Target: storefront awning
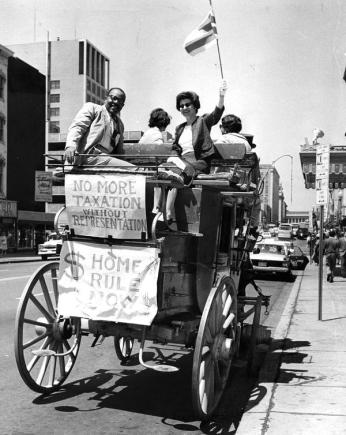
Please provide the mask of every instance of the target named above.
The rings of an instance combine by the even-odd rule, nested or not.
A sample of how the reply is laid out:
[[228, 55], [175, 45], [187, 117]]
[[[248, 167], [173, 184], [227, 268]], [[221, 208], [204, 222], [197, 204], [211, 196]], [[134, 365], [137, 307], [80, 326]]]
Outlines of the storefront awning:
[[51, 224], [53, 225], [54, 221], [55, 214], [53, 213], [39, 212], [22, 210], [18, 210], [18, 222], [30, 222], [34, 223]]

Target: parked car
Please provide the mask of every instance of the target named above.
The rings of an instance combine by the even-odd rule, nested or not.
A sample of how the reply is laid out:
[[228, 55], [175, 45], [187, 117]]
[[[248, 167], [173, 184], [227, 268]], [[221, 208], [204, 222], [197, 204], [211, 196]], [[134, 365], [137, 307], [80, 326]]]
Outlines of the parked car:
[[293, 237], [297, 237], [297, 234], [300, 227], [300, 224], [298, 223], [294, 223], [290, 226], [292, 226], [292, 233]]
[[38, 249], [38, 255], [40, 255], [42, 260], [47, 260], [49, 256], [55, 256], [59, 255], [61, 250], [62, 244], [62, 238], [56, 233], [52, 233], [48, 236], [48, 240], [42, 244], [39, 244]]
[[263, 232], [262, 230], [261, 236], [262, 234], [262, 238], [269, 239], [267, 238], [271, 238], [273, 237], [270, 231], [266, 230], [264, 230]]
[[309, 234], [309, 230], [307, 225], [305, 226], [300, 226], [297, 233], [297, 238], [303, 240], [307, 239], [307, 238]]
[[256, 244], [252, 253], [250, 253], [250, 259], [252, 263], [254, 271], [257, 273], [266, 273], [283, 275], [289, 280], [293, 279], [292, 268], [289, 255], [289, 247], [287, 242], [265, 239]]
[[289, 240], [293, 238], [292, 226], [289, 224], [281, 224], [279, 227], [277, 236], [279, 240]]

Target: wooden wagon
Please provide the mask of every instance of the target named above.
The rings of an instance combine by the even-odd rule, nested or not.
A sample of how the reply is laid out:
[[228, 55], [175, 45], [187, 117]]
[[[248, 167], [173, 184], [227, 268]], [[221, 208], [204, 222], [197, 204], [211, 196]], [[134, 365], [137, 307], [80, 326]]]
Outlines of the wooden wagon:
[[[250, 366], [258, 330], [261, 308], [268, 305], [270, 299], [263, 295], [254, 282], [248, 255], [256, 240], [249, 233], [251, 216], [260, 193], [258, 157], [253, 153], [245, 156], [245, 149], [240, 147], [220, 148], [218, 159], [213, 160], [211, 174], [199, 176], [190, 187], [176, 186], [173, 181], [159, 180], [157, 174], [159, 166], [169, 155], [170, 145], [141, 147], [135, 144], [126, 146], [126, 159], [143, 169], [98, 168], [97, 173], [91, 168], [75, 168], [65, 176], [66, 209], [56, 214], [56, 229], [61, 231], [63, 215], [67, 216], [68, 224], [64, 229], [64, 241], [60, 260], [47, 263], [40, 267], [31, 278], [24, 289], [17, 312], [15, 338], [15, 352], [18, 369], [25, 383], [34, 391], [48, 393], [60, 387], [71, 371], [76, 360], [82, 335], [93, 334], [96, 340], [113, 335], [117, 355], [123, 362], [130, 358], [134, 340], [141, 341], [139, 356], [140, 362], [147, 367], [162, 371], [174, 371], [175, 366], [150, 365], [142, 360], [145, 340], [156, 340], [163, 343], [177, 343], [193, 349], [192, 382], [192, 402], [196, 416], [203, 419], [211, 415], [217, 406], [225, 388], [233, 358], [238, 351], [244, 320], [253, 316], [249, 355]], [[165, 211], [165, 201], [167, 190], [178, 187], [173, 224], [168, 226]], [[122, 181], [123, 192], [131, 182], [132, 197], [127, 190], [127, 203], [140, 210], [140, 215], [120, 214], [126, 204], [119, 187]], [[160, 189], [163, 200], [161, 209], [156, 213], [152, 213], [154, 189]], [[245, 289], [251, 282], [259, 294], [255, 297], [246, 296]], [[122, 217], [127, 219], [126, 228], [119, 222]], [[139, 191], [145, 201], [136, 200]]]

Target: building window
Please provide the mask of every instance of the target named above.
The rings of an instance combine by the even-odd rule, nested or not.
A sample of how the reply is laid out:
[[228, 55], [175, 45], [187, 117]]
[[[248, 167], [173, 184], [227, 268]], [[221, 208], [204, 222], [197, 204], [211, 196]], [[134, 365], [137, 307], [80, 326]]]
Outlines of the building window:
[[84, 74], [84, 41], [80, 41], [79, 44], [79, 74]]
[[338, 173], [339, 173], [340, 169], [340, 165], [339, 164], [335, 164], [335, 171], [333, 172]]
[[50, 116], [59, 116], [60, 114], [60, 108], [50, 108], [49, 110]]
[[3, 185], [4, 173], [4, 169], [3, 169], [5, 165], [5, 159], [1, 154], [0, 157], [0, 194], [2, 195], [4, 194]]
[[87, 90], [90, 91], [91, 89], [91, 82], [88, 78], [87, 83]]
[[49, 133], [60, 133], [60, 125], [59, 121], [50, 121], [49, 124]]
[[49, 98], [51, 103], [59, 103], [60, 101], [60, 94], [50, 94], [50, 98]]
[[4, 142], [4, 132], [5, 118], [1, 116], [1, 113], [0, 116], [0, 141]]
[[60, 80], [52, 80], [50, 83], [50, 89], [60, 89]]
[[92, 93], [95, 94], [96, 94], [96, 85], [94, 82], [92, 85]]
[[6, 81], [4, 77], [0, 75], [0, 98], [3, 99], [4, 99], [5, 87], [5, 83]]

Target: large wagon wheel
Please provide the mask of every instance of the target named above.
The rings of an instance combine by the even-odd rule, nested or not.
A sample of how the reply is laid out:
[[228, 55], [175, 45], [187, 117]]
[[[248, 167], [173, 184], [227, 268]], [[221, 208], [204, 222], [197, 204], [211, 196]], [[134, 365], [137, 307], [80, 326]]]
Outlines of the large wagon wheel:
[[48, 393], [58, 388], [65, 380], [71, 371], [76, 360], [80, 344], [81, 335], [80, 326], [80, 319], [66, 319], [59, 316], [57, 308], [59, 293], [57, 274], [59, 262], [51, 262], [40, 267], [33, 275], [25, 287], [18, 306], [15, 324], [15, 357], [20, 374], [25, 383], [33, 390], [42, 393]]
[[237, 297], [235, 284], [230, 277], [223, 277], [219, 282], [217, 286], [213, 288], [206, 302], [199, 327], [193, 359], [192, 380], [192, 399], [194, 411], [199, 418], [204, 419], [210, 416], [217, 406], [225, 388], [228, 377], [231, 364], [232, 358], [237, 348], [236, 338], [237, 324]]

